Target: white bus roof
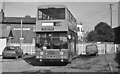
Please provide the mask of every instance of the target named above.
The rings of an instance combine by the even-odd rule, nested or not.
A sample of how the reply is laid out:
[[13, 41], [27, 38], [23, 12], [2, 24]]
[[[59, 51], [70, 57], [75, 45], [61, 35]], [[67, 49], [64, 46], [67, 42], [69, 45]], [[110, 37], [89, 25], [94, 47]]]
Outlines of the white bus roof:
[[42, 5], [38, 6], [38, 9], [51, 8], [68, 8], [64, 5]]

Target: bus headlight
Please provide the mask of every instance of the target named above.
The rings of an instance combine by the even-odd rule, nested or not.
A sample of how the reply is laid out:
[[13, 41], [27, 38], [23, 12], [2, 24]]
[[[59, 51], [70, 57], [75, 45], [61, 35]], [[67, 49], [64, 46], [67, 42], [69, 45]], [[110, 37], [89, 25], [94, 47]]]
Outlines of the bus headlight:
[[40, 54], [41, 55], [43, 55], [45, 53], [41, 51]]
[[45, 46], [41, 47], [44, 49], [47, 49], [47, 47]]
[[39, 57], [42, 58], [42, 56]]
[[61, 58], [64, 58], [62, 55]]
[[36, 56], [36, 58], [39, 58], [39, 56]]
[[63, 62], [63, 59], [61, 59], [61, 62]]
[[42, 61], [42, 59], [39, 60]]
[[60, 55], [63, 55], [65, 53], [62, 51], [61, 50]]

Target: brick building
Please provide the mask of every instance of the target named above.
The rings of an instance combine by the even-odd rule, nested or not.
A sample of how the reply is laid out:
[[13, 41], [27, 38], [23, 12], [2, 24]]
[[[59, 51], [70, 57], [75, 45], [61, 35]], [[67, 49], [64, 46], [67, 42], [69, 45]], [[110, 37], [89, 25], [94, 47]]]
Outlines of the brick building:
[[[27, 15], [24, 17], [5, 17], [4, 14], [3, 10], [1, 10], [0, 15], [0, 33], [1, 31], [0, 36], [0, 38], [6, 38], [7, 44], [5, 45], [9, 45], [20, 46], [22, 44], [22, 49], [23, 49], [25, 53], [30, 51], [30, 54], [33, 50], [34, 51], [35, 42], [34, 39], [34, 31], [36, 23], [36, 18], [31, 17]], [[12, 33], [13, 38], [9, 38], [10, 30]], [[22, 28], [21, 26], [22, 23]], [[21, 42], [22, 40], [22, 43]], [[30, 50], [27, 50], [28, 49]]]

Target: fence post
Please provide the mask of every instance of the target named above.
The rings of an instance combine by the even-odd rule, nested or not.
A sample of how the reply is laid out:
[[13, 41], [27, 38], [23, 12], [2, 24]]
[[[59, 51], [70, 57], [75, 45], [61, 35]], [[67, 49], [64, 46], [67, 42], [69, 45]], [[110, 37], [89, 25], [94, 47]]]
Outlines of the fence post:
[[120, 44], [118, 44], [118, 48], [117, 52], [119, 52], [120, 50]]
[[116, 43], [115, 45], [115, 53], [116, 53], [118, 48]]
[[107, 54], [107, 44], [105, 42], [105, 54]]
[[32, 55], [32, 46], [30, 46], [31, 52]]

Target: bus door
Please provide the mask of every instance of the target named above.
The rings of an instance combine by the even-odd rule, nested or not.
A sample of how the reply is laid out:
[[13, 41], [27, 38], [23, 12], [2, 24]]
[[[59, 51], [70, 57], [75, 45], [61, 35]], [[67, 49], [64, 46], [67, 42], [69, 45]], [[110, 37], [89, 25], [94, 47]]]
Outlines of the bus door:
[[69, 53], [71, 59], [72, 57], [73, 59], [74, 53], [74, 47], [75, 49], [73, 38], [71, 34], [68, 35], [69, 43], [68, 42], [69, 46], [70, 54]]

